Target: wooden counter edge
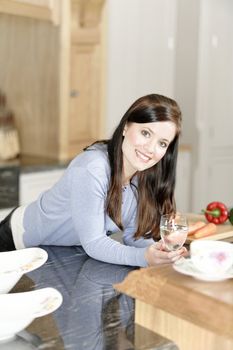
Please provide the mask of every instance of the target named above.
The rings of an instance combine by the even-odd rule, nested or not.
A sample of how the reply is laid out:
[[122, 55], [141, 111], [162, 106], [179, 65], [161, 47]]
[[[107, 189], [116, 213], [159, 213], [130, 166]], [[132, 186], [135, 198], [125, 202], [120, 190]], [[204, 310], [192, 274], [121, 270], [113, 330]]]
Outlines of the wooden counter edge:
[[[169, 276], [172, 266], [165, 265], [162, 267], [156, 267], [144, 268], [130, 272], [122, 282], [114, 285], [115, 289], [134, 298], [181, 318], [207, 330], [211, 331], [221, 336], [225, 336], [233, 340], [233, 314], [232, 309], [226, 304], [220, 301], [216, 303], [215, 299], [199, 292], [172, 282]], [[173, 272], [177, 274], [177, 278], [193, 278], [181, 275], [175, 271]]]

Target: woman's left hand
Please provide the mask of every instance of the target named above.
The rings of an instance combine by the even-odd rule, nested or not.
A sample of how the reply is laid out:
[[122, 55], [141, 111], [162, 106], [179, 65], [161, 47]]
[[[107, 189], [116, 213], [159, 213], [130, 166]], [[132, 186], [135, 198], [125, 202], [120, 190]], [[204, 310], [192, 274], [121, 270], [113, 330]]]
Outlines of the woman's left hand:
[[160, 246], [160, 250], [172, 253], [173, 252], [173, 253], [177, 252], [178, 254], [178, 255], [171, 258], [172, 260], [172, 262], [174, 262], [178, 260], [182, 257], [186, 257], [189, 256], [189, 253], [186, 247], [184, 247], [184, 246], [180, 248], [180, 249], [176, 251], [169, 251], [166, 247], [164, 243], [163, 243], [161, 239], [158, 243], [162, 244]]
[[148, 266], [156, 266], [160, 264], [164, 264], [173, 263], [178, 260], [182, 257], [188, 256], [188, 252], [186, 248], [184, 247], [176, 251], [167, 251], [162, 241], [160, 241], [153, 244], [147, 248], [145, 256], [146, 260], [147, 260]]
[[[182, 246], [184, 247], [182, 247], [178, 250], [176, 251], [179, 252], [180, 252], [181, 257], [185, 257], [189, 256], [189, 252], [186, 247]], [[160, 248], [161, 250], [169, 252], [169, 251], [166, 247], [162, 240], [159, 240], [161, 241], [157, 242], [161, 244]]]

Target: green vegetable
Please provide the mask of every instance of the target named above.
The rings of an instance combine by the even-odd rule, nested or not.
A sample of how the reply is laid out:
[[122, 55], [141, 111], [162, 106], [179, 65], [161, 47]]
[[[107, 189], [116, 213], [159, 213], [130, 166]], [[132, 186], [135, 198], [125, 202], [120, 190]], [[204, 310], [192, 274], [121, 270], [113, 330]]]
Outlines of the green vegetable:
[[230, 208], [229, 215], [229, 220], [233, 226], [233, 207], [231, 210]]

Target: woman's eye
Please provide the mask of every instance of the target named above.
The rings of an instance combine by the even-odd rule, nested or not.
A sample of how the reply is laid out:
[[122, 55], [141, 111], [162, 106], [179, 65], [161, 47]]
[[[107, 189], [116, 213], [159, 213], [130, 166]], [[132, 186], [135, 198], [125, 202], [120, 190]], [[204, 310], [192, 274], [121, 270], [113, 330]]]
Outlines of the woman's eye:
[[161, 140], [160, 145], [162, 148], [167, 148], [168, 146], [168, 144], [166, 142], [162, 141]]
[[150, 137], [150, 132], [146, 130], [142, 130], [141, 132], [143, 136], [148, 137]]

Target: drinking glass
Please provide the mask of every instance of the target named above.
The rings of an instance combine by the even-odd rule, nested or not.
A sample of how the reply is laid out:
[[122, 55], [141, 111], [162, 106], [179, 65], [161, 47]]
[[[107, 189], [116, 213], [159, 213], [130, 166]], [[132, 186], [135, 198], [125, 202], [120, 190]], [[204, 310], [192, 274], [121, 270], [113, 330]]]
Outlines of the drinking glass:
[[160, 235], [162, 240], [165, 245], [166, 249], [170, 251], [174, 251], [179, 249], [182, 247], [186, 240], [188, 232], [188, 222], [187, 217], [183, 214], [166, 214], [161, 216], [160, 225]]

